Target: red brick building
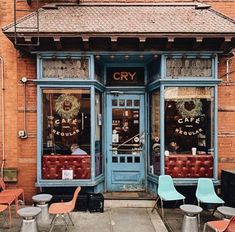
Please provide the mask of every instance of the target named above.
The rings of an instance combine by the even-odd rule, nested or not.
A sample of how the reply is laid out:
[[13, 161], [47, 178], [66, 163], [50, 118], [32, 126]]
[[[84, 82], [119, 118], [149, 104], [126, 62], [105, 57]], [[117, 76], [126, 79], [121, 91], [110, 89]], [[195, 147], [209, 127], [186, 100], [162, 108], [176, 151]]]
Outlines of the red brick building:
[[[0, 33], [1, 109], [0, 163], [2, 172], [14, 167], [18, 170], [17, 184], [25, 189], [27, 201], [36, 191], [36, 187], [59, 187], [81, 185], [93, 191], [130, 191], [137, 190], [154, 192], [158, 179], [158, 175], [164, 173], [172, 175], [178, 185], [195, 185], [198, 177], [211, 177], [215, 184], [219, 184], [221, 169], [235, 169], [235, 126], [234, 122], [235, 96], [234, 92], [235, 64], [233, 49], [235, 45], [235, 1], [180, 2], [138, 1], [72, 1], [64, 3], [56, 3], [52, 1], [36, 2], [16, 2], [14, 7], [14, 2], [0, 0], [0, 24], [3, 29]], [[79, 154], [70, 149], [75, 143], [79, 148]], [[191, 147], [196, 147], [196, 157], [191, 152]], [[34, 12], [19, 11], [19, 9], [33, 10]], [[18, 21], [14, 25], [14, 11]]]

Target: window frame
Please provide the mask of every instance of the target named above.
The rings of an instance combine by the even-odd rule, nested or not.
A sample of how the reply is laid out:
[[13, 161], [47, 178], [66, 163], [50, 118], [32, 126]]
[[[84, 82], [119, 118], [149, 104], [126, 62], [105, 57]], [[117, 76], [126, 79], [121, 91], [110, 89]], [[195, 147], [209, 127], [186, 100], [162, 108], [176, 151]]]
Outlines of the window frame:
[[[180, 58], [185, 56], [185, 54], [172, 54], [163, 54], [161, 58], [161, 78], [152, 82], [148, 84], [147, 89], [150, 98], [150, 94], [160, 88], [160, 172], [163, 176], [165, 173], [165, 158], [164, 154], [165, 148], [165, 117], [164, 106], [165, 102], [164, 93], [165, 88], [170, 87], [210, 87], [214, 88], [214, 122], [214, 136], [213, 140], [214, 144], [214, 164], [213, 176], [212, 180], [216, 183], [218, 183], [218, 129], [218, 84], [221, 82], [218, 78], [218, 66], [217, 68], [218, 60], [218, 55], [214, 54], [205, 53], [206, 54], [190, 54], [186, 54], [191, 58], [196, 58], [199, 56], [208, 58], [211, 57], [212, 61], [212, 78], [205, 77], [197, 78], [185, 78], [185, 77], [174, 79], [166, 77], [166, 60], [168, 56]], [[197, 183], [198, 178], [177, 178], [173, 180], [175, 180], [177, 184], [182, 185], [193, 185]], [[158, 176], [148, 173], [149, 179], [158, 182]], [[148, 160], [148, 169], [151, 162]], [[149, 135], [148, 141], [150, 141], [151, 135]], [[148, 146], [150, 153], [150, 146]], [[150, 109], [148, 106], [148, 112]], [[147, 157], [150, 158], [150, 156]]]
[[[102, 166], [102, 174], [96, 177], [95, 176], [95, 141], [92, 135], [96, 134], [95, 133], [95, 106], [95, 90], [98, 90], [101, 94], [102, 100], [103, 102], [105, 86], [101, 83], [95, 79], [94, 59], [94, 55], [89, 55], [83, 56], [79, 54], [75, 53], [56, 53], [56, 57], [66, 59], [68, 55], [72, 58], [77, 58], [84, 57], [88, 58], [89, 62], [89, 80], [82, 80], [74, 78], [58, 79], [60, 78], [42, 78], [42, 59], [54, 59], [55, 53], [42, 52], [37, 54], [37, 79], [34, 81], [37, 86], [37, 177], [36, 186], [44, 187], [63, 186], [75, 186], [79, 185], [86, 186], [97, 186], [94, 188], [100, 188], [100, 187], [104, 181], [104, 170]], [[90, 131], [91, 153], [90, 151], [91, 159], [91, 179], [75, 179], [71, 180], [53, 179], [42, 179], [42, 160], [43, 128], [42, 118], [43, 110], [43, 95], [42, 91], [47, 88], [55, 89], [57, 88], [90, 89], [90, 114], [91, 122], [90, 120], [91, 127]], [[103, 127], [102, 132], [103, 134]]]

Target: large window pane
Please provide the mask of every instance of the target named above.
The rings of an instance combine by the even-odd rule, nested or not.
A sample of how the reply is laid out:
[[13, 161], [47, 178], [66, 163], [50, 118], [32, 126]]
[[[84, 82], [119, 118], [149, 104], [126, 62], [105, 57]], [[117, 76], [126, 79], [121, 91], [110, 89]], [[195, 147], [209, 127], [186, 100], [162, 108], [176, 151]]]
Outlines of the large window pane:
[[43, 89], [43, 147], [42, 145], [43, 154], [42, 160], [43, 166], [43, 178], [46, 179], [85, 179], [90, 178], [90, 102], [90, 90], [86, 89]]
[[170, 174], [174, 177], [213, 177], [214, 136], [214, 90], [213, 88], [205, 87], [167, 87], [165, 90], [165, 162], [166, 174]]
[[150, 97], [150, 107], [151, 119], [151, 132], [150, 151], [150, 166], [149, 170], [151, 174], [155, 174], [159, 175], [160, 173], [160, 95], [159, 90], [156, 92], [151, 94]]

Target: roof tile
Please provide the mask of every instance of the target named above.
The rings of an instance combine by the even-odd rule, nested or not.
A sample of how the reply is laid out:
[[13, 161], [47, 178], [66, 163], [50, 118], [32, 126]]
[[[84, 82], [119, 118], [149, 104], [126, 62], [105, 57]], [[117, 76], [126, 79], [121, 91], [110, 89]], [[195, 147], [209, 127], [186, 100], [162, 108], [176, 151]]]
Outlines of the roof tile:
[[[190, 5], [168, 5], [170, 6], [158, 5], [147, 6], [141, 5], [131, 6], [127, 5], [97, 6], [64, 6], [60, 5], [55, 9], [49, 9], [43, 8], [39, 9], [39, 17], [40, 33], [93, 33], [97, 34], [114, 33], [123, 33], [127, 34], [132, 33], [211, 33], [235, 33], [235, 23], [233, 20], [226, 17], [211, 9], [206, 8], [202, 9], [198, 9], [194, 6]], [[30, 29], [26, 27], [36, 27], [36, 16], [34, 12], [32, 14], [23, 18], [18, 21], [17, 25], [21, 27], [25, 27], [27, 28], [17, 29], [18, 32], [35, 32], [35, 29]], [[14, 28], [12, 24], [2, 29], [5, 32], [13, 32]]]

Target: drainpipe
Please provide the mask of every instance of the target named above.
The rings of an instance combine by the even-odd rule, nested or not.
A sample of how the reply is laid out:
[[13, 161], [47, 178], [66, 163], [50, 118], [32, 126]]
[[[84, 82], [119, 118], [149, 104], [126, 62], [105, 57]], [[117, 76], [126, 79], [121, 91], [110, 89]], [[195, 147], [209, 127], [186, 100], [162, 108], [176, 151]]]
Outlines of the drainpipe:
[[1, 173], [1, 177], [3, 177], [3, 174], [5, 162], [5, 114], [4, 97], [4, 89], [5, 91], [4, 84], [4, 61], [2, 57], [0, 55], [1, 71], [1, 83], [2, 97], [1, 106], [2, 122], [2, 158]]

